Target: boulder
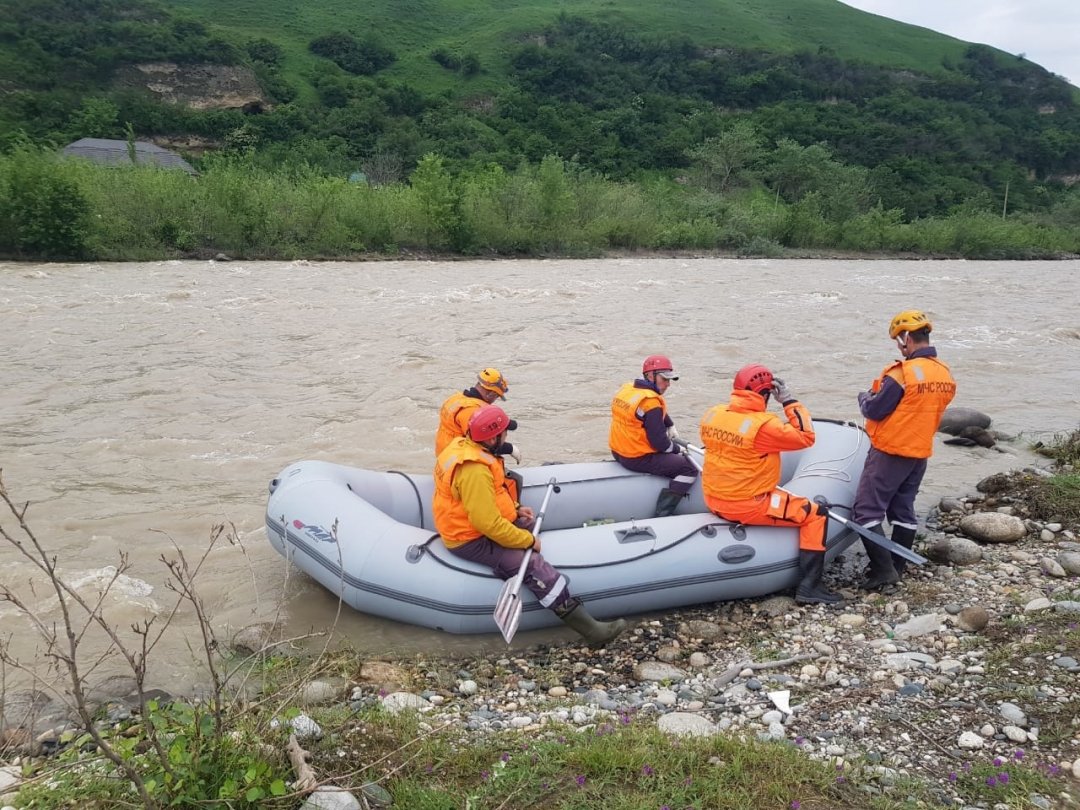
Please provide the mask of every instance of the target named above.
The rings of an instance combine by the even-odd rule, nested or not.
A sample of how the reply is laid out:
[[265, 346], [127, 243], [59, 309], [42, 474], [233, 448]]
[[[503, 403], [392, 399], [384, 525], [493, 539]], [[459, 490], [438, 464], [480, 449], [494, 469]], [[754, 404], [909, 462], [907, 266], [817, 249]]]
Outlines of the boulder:
[[1014, 543], [1024, 538], [1027, 533], [1027, 528], [1023, 520], [1015, 516], [994, 512], [980, 512], [966, 516], [959, 522], [959, 529], [966, 535], [976, 540], [988, 543]]
[[959, 436], [964, 429], [969, 427], [983, 429], [989, 428], [993, 419], [986, 414], [971, 408], [963, 407], [948, 407], [943, 414], [937, 431], [952, 435]]
[[926, 554], [931, 560], [957, 565], [973, 565], [982, 559], [983, 551], [975, 542], [967, 538], [955, 536], [946, 536], [934, 540], [927, 549]]

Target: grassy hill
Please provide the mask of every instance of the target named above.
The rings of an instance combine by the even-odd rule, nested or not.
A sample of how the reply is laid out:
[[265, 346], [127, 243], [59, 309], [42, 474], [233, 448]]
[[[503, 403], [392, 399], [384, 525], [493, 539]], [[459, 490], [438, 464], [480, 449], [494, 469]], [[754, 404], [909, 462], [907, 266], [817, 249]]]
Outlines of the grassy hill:
[[[943, 59], [959, 60], [967, 44], [947, 36], [859, 11], [834, 0], [676, 0], [660, 3], [650, 0], [557, 0], [550, 2], [459, 0], [322, 0], [306, 3], [281, 0], [167, 0], [166, 5], [236, 35], [265, 37], [281, 45], [287, 54], [284, 75], [303, 86], [320, 62], [307, 51], [308, 41], [329, 31], [347, 31], [363, 37], [371, 33], [392, 47], [399, 58], [382, 75], [432, 91], [497, 92], [507, 86], [507, 62], [510, 51], [564, 14], [615, 23], [653, 39], [684, 37], [701, 47], [755, 49], [781, 53], [825, 49], [845, 59], [929, 73], [941, 72]], [[476, 53], [484, 71], [467, 83], [438, 66], [429, 55], [439, 47], [458, 54]]]
[[[347, 177], [358, 172], [383, 185], [407, 178], [427, 154], [439, 154], [451, 176], [540, 166], [547, 157], [566, 161], [571, 170], [623, 181], [655, 178], [698, 185], [724, 198], [743, 193], [803, 207], [808, 217], [839, 223], [875, 208], [899, 212], [905, 221], [964, 210], [1008, 211], [1048, 211], [1076, 191], [1067, 185], [1080, 173], [1080, 109], [1072, 86], [1020, 57], [872, 15], [829, 0], [589, 0], [364, 0], [0, 0], [0, 153], [21, 143], [60, 144], [82, 137], [122, 138], [128, 134], [185, 149], [203, 148], [260, 168]], [[258, 83], [266, 99], [219, 105], [208, 103], [201, 71], [208, 66]], [[155, 94], [136, 66], [165, 62], [196, 91], [171, 104]], [[702, 203], [702, 222], [721, 218], [712, 199]]]

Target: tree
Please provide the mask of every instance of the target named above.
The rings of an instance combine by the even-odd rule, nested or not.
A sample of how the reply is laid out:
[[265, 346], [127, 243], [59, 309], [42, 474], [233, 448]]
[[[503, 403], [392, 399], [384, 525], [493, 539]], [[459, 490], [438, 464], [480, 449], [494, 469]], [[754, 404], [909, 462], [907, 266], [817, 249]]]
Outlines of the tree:
[[728, 127], [717, 136], [708, 138], [702, 143], [688, 150], [686, 154], [694, 166], [699, 183], [708, 190], [723, 194], [732, 186], [744, 181], [748, 178], [750, 171], [758, 162], [762, 153], [761, 139], [756, 128], [749, 121], [741, 120]]

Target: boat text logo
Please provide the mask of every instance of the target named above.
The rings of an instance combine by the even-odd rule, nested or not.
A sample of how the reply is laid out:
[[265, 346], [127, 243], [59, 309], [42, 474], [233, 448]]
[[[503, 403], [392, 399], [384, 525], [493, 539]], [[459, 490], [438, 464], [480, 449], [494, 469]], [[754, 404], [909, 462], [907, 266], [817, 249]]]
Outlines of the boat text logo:
[[296, 529], [300, 530], [313, 539], [319, 542], [336, 543], [335, 539], [331, 533], [322, 527], [315, 525], [307, 525], [298, 520], [294, 520], [293, 524]]

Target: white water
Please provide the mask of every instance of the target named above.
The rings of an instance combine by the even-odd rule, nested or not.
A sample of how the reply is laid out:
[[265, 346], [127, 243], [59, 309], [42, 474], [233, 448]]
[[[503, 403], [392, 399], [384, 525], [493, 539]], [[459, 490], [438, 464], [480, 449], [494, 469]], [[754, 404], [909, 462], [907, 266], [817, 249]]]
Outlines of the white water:
[[[234, 524], [243, 545], [214, 549], [197, 579], [219, 634], [283, 612], [288, 634], [328, 628], [337, 612], [333, 598], [296, 571], [290, 574], [265, 540], [262, 526], [267, 482], [287, 463], [302, 458], [323, 458], [366, 467], [428, 472], [438, 404], [453, 390], [469, 385], [479, 367], [497, 365], [512, 383], [506, 408], [522, 425], [514, 436], [529, 463], [606, 457], [608, 402], [618, 384], [636, 375], [642, 357], [658, 351], [672, 356], [682, 377], [667, 397], [681, 432], [692, 435], [704, 409], [726, 398], [734, 370], [753, 360], [771, 365], [817, 416], [857, 419], [856, 397], [894, 356], [886, 322], [899, 309], [924, 308], [935, 322], [934, 341], [959, 383], [956, 403], [991, 413], [995, 429], [1022, 436], [1004, 455], [993, 450], [938, 446], [919, 502], [924, 511], [943, 494], [963, 494], [988, 473], [1034, 462], [1026, 443], [1080, 426], [1080, 310], [1075, 286], [1080, 262], [800, 261], [691, 259], [350, 263], [202, 262], [96, 265], [0, 265], [0, 468], [13, 499], [32, 502], [28, 523], [83, 593], [95, 594], [122, 549], [132, 564], [113, 591], [105, 610], [121, 627], [156, 614], [162, 620], [174, 602], [159, 556], [178, 549], [197, 562], [213, 524]], [[461, 639], [344, 611], [338, 634], [363, 651], [408, 653], [429, 648], [474, 651], [502, 649], [498, 635]], [[152, 672], [176, 687], [198, 677], [191, 610], [180, 611]], [[0, 577], [46, 619], [58, 618], [56, 598], [10, 546], [0, 544]], [[39, 651], [28, 625], [12, 605], [2, 605], [0, 619], [13, 651], [28, 661]], [[13, 533], [12, 516], [0, 513], [0, 526]]]

